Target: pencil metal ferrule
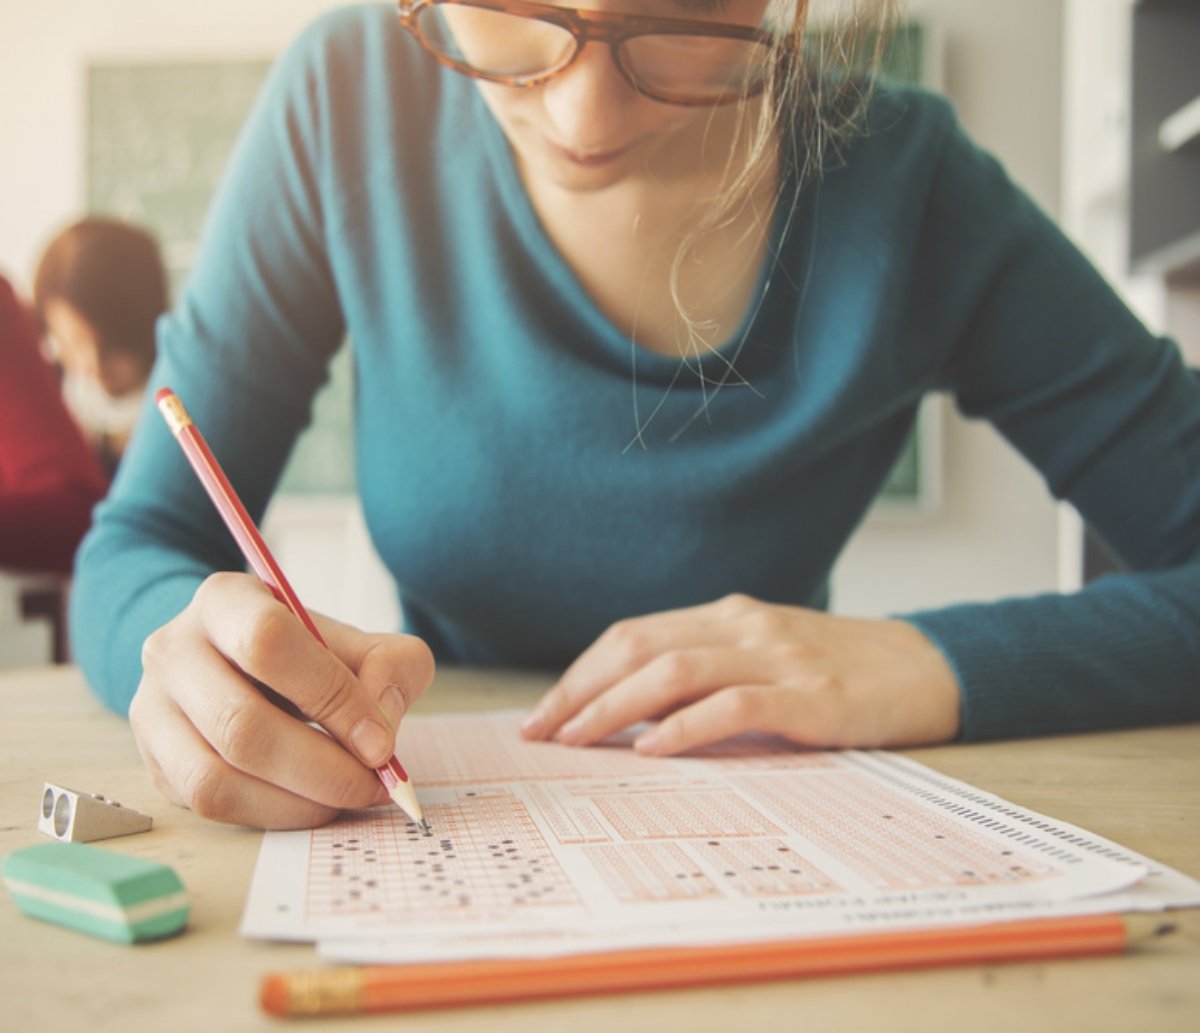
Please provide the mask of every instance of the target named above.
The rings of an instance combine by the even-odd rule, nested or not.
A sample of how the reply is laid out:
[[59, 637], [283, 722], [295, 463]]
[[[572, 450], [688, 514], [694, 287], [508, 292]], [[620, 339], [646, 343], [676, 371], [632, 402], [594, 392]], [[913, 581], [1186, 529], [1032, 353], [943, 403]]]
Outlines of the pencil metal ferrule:
[[193, 423], [184, 406], [177, 396], [172, 393], [161, 393], [157, 400], [158, 406], [172, 434], [177, 436]]
[[320, 969], [292, 975], [288, 982], [288, 1000], [292, 1015], [354, 1014], [363, 1009], [363, 982], [361, 969], [347, 967], [334, 969]]

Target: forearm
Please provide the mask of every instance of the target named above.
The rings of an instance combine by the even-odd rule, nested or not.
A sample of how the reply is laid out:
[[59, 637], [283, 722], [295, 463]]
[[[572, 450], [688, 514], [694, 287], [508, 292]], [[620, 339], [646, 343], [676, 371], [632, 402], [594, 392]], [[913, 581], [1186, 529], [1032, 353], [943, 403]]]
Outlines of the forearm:
[[913, 614], [906, 617], [940, 647], [957, 675], [963, 697], [962, 738], [977, 740], [1200, 720], [1200, 559], [1168, 571], [1104, 577], [1075, 595], [1051, 595], [959, 606]]
[[209, 570], [200, 562], [132, 542], [124, 544], [120, 535], [107, 534], [84, 542], [70, 599], [69, 616], [73, 655], [98, 698], [112, 710], [125, 715], [142, 676], [141, 651], [146, 637], [184, 609]]
[[[74, 653], [95, 693], [111, 708], [124, 714], [141, 678], [141, 650], [146, 638], [186, 608], [200, 583], [215, 571], [245, 569], [243, 557], [159, 415], [147, 407], [107, 500], [97, 509], [95, 523], [79, 551], [69, 614]], [[210, 441], [255, 520], [260, 518], [290, 440], [290, 429], [274, 424], [265, 405], [225, 405], [229, 392], [181, 374], [168, 346], [151, 388], [164, 381], [191, 382], [192, 414], [214, 429]], [[257, 448], [237, 447], [245, 441], [257, 442]]]

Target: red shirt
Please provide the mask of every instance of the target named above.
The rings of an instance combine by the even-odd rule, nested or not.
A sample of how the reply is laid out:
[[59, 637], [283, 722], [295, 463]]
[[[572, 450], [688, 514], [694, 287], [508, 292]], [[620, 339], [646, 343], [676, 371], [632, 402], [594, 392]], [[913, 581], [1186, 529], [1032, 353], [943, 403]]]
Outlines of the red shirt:
[[70, 572], [76, 548], [89, 525], [92, 507], [104, 496], [108, 484], [98, 461], [64, 405], [55, 373], [41, 356], [36, 325], [8, 282], [0, 275], [0, 567], [25, 571]]

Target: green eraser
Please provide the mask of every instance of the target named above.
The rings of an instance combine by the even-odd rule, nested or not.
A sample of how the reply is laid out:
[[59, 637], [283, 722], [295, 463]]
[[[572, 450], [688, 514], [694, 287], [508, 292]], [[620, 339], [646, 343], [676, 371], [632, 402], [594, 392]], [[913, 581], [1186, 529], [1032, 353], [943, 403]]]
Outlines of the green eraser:
[[4, 858], [3, 879], [18, 908], [27, 915], [110, 940], [127, 943], [156, 939], [176, 933], [185, 926], [191, 908], [184, 886], [176, 873], [167, 865], [79, 843], [51, 842], [16, 851]]

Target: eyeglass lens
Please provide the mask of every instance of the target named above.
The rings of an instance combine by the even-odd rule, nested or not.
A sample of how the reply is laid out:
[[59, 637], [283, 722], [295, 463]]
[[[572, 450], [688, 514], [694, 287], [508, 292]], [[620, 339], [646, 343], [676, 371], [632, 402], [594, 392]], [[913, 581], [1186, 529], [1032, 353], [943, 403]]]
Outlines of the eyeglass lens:
[[[567, 66], [579, 46], [571, 30], [551, 22], [498, 10], [444, 1], [421, 8], [416, 16], [416, 28], [428, 46], [459, 67], [497, 80], [515, 82], [543, 77]], [[699, 100], [751, 93], [761, 78], [766, 48], [759, 42], [718, 36], [652, 33], [629, 38], [619, 45], [618, 58], [629, 77], [647, 92]]]

